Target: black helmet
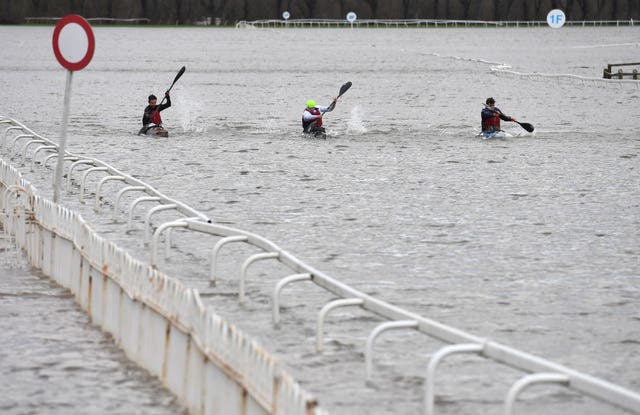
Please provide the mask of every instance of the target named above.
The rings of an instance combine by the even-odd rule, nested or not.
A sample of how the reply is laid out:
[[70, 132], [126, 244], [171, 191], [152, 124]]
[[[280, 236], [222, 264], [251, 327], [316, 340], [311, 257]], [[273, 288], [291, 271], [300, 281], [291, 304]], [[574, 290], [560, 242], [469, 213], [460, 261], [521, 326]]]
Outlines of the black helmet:
[[486, 103], [487, 105], [494, 104], [495, 104], [495, 102], [494, 98], [491, 97], [486, 99]]
[[149, 95], [148, 99], [149, 101], [153, 100], [157, 100], [157, 97], [155, 95], [151, 94], [152, 95]]

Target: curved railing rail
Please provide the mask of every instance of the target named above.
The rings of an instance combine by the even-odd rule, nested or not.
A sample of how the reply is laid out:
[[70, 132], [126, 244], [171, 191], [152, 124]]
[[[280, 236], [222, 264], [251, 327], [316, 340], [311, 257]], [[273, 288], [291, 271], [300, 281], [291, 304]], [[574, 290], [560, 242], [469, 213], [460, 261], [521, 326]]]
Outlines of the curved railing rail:
[[[92, 172], [107, 176], [101, 180], [117, 180], [130, 185], [119, 191], [117, 198], [125, 191], [145, 191], [151, 201], [162, 204], [175, 204], [184, 217], [162, 223], [156, 228], [151, 241], [150, 266], [155, 270], [158, 265], [158, 248], [160, 235], [176, 227], [218, 237], [218, 243], [212, 248], [210, 280], [215, 280], [217, 255], [228, 242], [250, 244], [262, 252], [249, 256], [242, 265], [238, 296], [240, 302], [245, 301], [244, 285], [247, 269], [258, 261], [277, 261], [287, 267], [292, 274], [281, 280], [273, 290], [273, 320], [275, 325], [280, 321], [278, 296], [284, 286], [297, 281], [309, 281], [340, 298], [326, 304], [319, 313], [316, 334], [316, 349], [322, 352], [322, 342], [324, 318], [335, 307], [359, 307], [388, 321], [383, 323], [370, 334], [366, 348], [367, 378], [371, 377], [371, 355], [373, 343], [381, 331], [395, 329], [411, 329], [449, 344], [433, 354], [427, 371], [424, 407], [425, 414], [434, 414], [434, 381], [436, 365], [446, 356], [457, 353], [473, 353], [488, 359], [528, 373], [511, 387], [505, 399], [505, 414], [511, 414], [518, 394], [527, 386], [534, 383], [551, 383], [558, 384], [606, 403], [640, 414], [640, 394], [620, 386], [485, 338], [474, 335], [408, 311], [361, 292], [339, 281], [308, 265], [270, 240], [254, 233], [215, 223], [196, 211], [165, 196], [156, 190], [138, 180], [132, 178], [106, 164], [90, 158], [83, 158], [69, 154], [64, 159], [97, 167], [86, 170], [81, 180], [80, 198], [83, 198], [85, 177]], [[26, 135], [36, 135], [17, 121], [0, 119], [0, 123], [9, 123], [3, 138], [3, 150], [7, 140], [8, 133], [13, 131], [16, 136], [15, 141]], [[145, 221], [145, 242], [148, 241], [149, 218], [153, 208], [148, 211]], [[50, 141], [37, 136], [43, 149], [51, 145]], [[23, 145], [22, 159], [26, 161], [28, 147]], [[98, 207], [101, 192], [96, 190], [96, 203]], [[68, 180], [72, 179], [72, 168], [68, 168]], [[167, 236], [167, 254], [170, 249], [169, 237]]]
[[[458, 28], [481, 27], [543, 27], [548, 26], [547, 21], [524, 21], [520, 20], [502, 21], [465, 20], [445, 19], [359, 19], [353, 22], [342, 19], [291, 19], [287, 20], [277, 19], [265, 19], [250, 21], [240, 21], [236, 23], [236, 28], [343, 28], [431, 28]], [[565, 25], [583, 27], [614, 26], [633, 26], [637, 23], [632, 19], [623, 20], [566, 21]]]

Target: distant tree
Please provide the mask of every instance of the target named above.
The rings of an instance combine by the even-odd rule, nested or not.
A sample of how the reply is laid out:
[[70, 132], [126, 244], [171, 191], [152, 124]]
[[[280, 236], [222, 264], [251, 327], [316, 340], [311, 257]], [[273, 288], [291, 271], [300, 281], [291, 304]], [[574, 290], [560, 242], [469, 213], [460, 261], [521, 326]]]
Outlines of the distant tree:
[[364, 0], [365, 3], [369, 6], [371, 10], [371, 14], [372, 18], [376, 19], [378, 15], [378, 0]]
[[208, 17], [219, 18], [223, 20], [225, 19], [225, 8], [228, 0], [205, 0], [205, 12]]
[[416, 18], [418, 13], [417, 10], [416, 4], [416, 0], [402, 0], [402, 14], [404, 19], [412, 19]]
[[470, 8], [473, 0], [457, 0], [461, 3], [462, 7], [462, 19], [466, 20], [470, 19]]
[[319, 0], [304, 0], [304, 4], [306, 8], [306, 12], [305, 17], [310, 19], [314, 17], [318, 1]]
[[[617, 0], [597, 0], [595, 5], [596, 7], [596, 15], [600, 19], [606, 19], [604, 7], [606, 4], [610, 2], [612, 6], [609, 10], [614, 10], [617, 5]], [[613, 16], [609, 15], [608, 17], [612, 19], [616, 19], [615, 14]]]
[[581, 10], [581, 19], [583, 20], [587, 20], [588, 12], [588, 6], [590, 6], [589, 1], [587, 0], [576, 0]]
[[340, 13], [340, 18], [345, 18], [347, 13], [350, 11], [347, 7], [347, 0], [339, 0], [338, 3], [339, 3]]
[[504, 8], [505, 12], [504, 17], [505, 15], [505, 19], [510, 19], [511, 15], [511, 10], [515, 0], [506, 0], [505, 3]]

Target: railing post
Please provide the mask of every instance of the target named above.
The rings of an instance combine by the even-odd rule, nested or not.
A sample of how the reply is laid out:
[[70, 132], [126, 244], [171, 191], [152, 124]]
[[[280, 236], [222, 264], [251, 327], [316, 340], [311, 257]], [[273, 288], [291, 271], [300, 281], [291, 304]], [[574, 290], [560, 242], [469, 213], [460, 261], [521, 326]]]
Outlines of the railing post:
[[26, 143], [21, 150], [22, 161], [22, 165], [26, 165], [26, 154], [29, 146], [33, 144], [41, 144], [46, 145], [46, 141], [42, 139], [36, 138], [34, 138]]
[[160, 235], [165, 229], [169, 229], [173, 227], [187, 227], [188, 223], [184, 220], [175, 221], [164, 223], [158, 227], [154, 233], [152, 240], [151, 253], [151, 259], [150, 264], [153, 268], [157, 268], [157, 257], [158, 243]]
[[17, 136], [16, 136], [13, 141], [11, 146], [9, 154], [10, 158], [13, 158], [13, 156], [15, 152], [15, 147], [18, 140], [22, 138], [31, 138], [35, 137], [31, 134], [21, 134]]
[[508, 393], [505, 402], [505, 415], [512, 415], [515, 402], [519, 394], [526, 388], [531, 385], [538, 383], [559, 383], [565, 385], [569, 384], [570, 379], [567, 375], [555, 373], [536, 373], [534, 374], [530, 374], [522, 378], [512, 385]]
[[82, 164], [86, 164], [94, 166], [96, 164], [94, 160], [90, 160], [86, 159], [87, 160], [78, 160], [73, 163], [71, 165], [67, 174], [67, 190], [68, 192], [71, 188], [72, 172], [74, 168]]
[[291, 283], [301, 281], [309, 281], [312, 279], [311, 274], [307, 273], [302, 274], [295, 274], [284, 278], [277, 283], [274, 289], [272, 299], [272, 318], [274, 326], [278, 325], [280, 321], [279, 307], [280, 293], [283, 287]]
[[372, 370], [373, 366], [372, 362], [373, 348], [373, 344], [376, 338], [385, 331], [394, 329], [409, 328], [414, 328], [418, 327], [418, 322], [414, 320], [402, 320], [400, 321], [392, 321], [383, 323], [377, 326], [369, 335], [367, 339], [365, 350], [366, 381], [369, 382], [371, 379]]
[[82, 177], [80, 188], [80, 193], [79, 197], [80, 203], [84, 203], [83, 199], [84, 197], [84, 192], [86, 180], [88, 176], [91, 172], [102, 172], [107, 171], [109, 170], [105, 167], [94, 167], [87, 169], [84, 173]]
[[319, 313], [317, 325], [316, 342], [316, 351], [320, 354], [323, 350], [323, 339], [324, 321], [328, 313], [332, 310], [339, 307], [344, 307], [348, 306], [361, 305], [364, 303], [364, 300], [359, 298], [351, 298], [347, 299], [340, 299], [332, 301], [328, 303], [323, 307]]
[[11, 126], [7, 128], [6, 128], [3, 136], [2, 147], [3, 150], [6, 146], [6, 142], [7, 136], [9, 131], [16, 130], [23, 130], [23, 127], [19, 126]]
[[239, 300], [240, 304], [244, 304], [245, 292], [245, 283], [246, 273], [249, 266], [254, 262], [261, 260], [278, 258], [280, 253], [274, 252], [269, 252], [267, 253], [262, 253], [256, 254], [250, 257], [242, 264], [241, 271], [239, 286]]
[[120, 201], [123, 195], [128, 192], [133, 191], [142, 191], [146, 190], [146, 187], [142, 186], [131, 186], [121, 189], [117, 194], [114, 206], [113, 218], [114, 220], [116, 219]]
[[427, 368], [425, 395], [425, 415], [434, 415], [434, 395], [435, 371], [440, 361], [449, 355], [461, 353], [481, 353], [484, 348], [484, 344], [468, 343], [466, 344], [458, 344], [445, 346], [432, 355]]
[[143, 241], [146, 246], [149, 242], [149, 237], [150, 239], [149, 231], [151, 216], [155, 213], [165, 210], [171, 210], [176, 208], [178, 206], [175, 204], [169, 204], [165, 205], [162, 205], [154, 207], [150, 209], [145, 217], [144, 228], [144, 237]]
[[211, 263], [210, 270], [210, 276], [209, 278], [210, 284], [215, 285], [216, 281], [216, 276], [215, 276], [217, 264], [217, 257], [220, 250], [225, 244], [235, 242], [244, 242], [248, 240], [248, 237], [244, 235], [233, 235], [235, 236], [230, 236], [220, 239], [215, 245], [212, 251]]
[[36, 158], [38, 153], [42, 150], [47, 150], [56, 149], [57, 147], [58, 146], [50, 145], [44, 145], [37, 148], [36, 149], [33, 154], [30, 166], [30, 171], [34, 173], [34, 166], [36, 162]]
[[159, 197], [155, 197], [148, 196], [144, 197], [141, 197], [133, 201], [129, 209], [128, 229], [132, 229], [133, 215], [133, 211], [137, 204], [147, 201], [159, 201], [162, 199]]
[[95, 213], [99, 213], [100, 209], [100, 195], [101, 189], [105, 182], [112, 180], [126, 181], [125, 177], [116, 175], [114, 176], [108, 176], [101, 179], [97, 186], [96, 190], [94, 208]]

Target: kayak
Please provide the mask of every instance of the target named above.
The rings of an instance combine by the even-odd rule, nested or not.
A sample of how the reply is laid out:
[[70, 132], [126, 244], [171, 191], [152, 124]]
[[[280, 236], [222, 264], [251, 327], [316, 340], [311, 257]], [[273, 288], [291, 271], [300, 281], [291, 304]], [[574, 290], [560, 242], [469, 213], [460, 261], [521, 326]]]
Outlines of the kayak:
[[504, 138], [514, 137], [512, 135], [502, 130], [497, 130], [495, 131], [487, 132], [483, 132], [477, 135], [477, 137], [481, 137], [483, 139]]
[[320, 128], [322, 129], [317, 129], [309, 132], [303, 131], [303, 135], [307, 137], [312, 138], [326, 139], [326, 132], [324, 128]]
[[138, 131], [138, 135], [144, 134], [148, 136], [161, 137], [168, 137], [168, 131], [161, 125], [151, 124], [147, 126], [143, 126], [139, 132]]

